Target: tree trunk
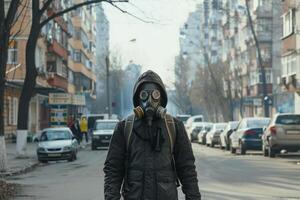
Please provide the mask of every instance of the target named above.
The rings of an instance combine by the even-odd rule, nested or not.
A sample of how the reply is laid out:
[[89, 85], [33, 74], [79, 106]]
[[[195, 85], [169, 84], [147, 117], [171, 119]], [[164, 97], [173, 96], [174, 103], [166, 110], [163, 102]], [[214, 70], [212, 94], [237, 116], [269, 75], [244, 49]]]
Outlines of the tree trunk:
[[259, 43], [254, 29], [252, 18], [250, 11], [249, 4], [249, 0], [245, 0], [246, 5], [247, 15], [250, 26], [251, 32], [253, 36], [254, 42], [255, 40], [255, 45], [257, 52], [258, 57], [259, 67], [261, 71], [262, 76], [262, 80], [263, 94], [262, 99], [264, 111], [264, 115], [265, 117], [269, 117], [269, 105], [268, 101], [265, 100], [266, 97], [268, 97], [268, 94], [266, 81], [265, 68], [264, 68], [262, 59], [261, 55], [261, 51]]
[[27, 132], [28, 134], [28, 121], [30, 102], [31, 98], [34, 94], [37, 74], [35, 62], [35, 50], [38, 38], [40, 31], [37, 27], [32, 25], [31, 30], [26, 47], [26, 72], [25, 79], [20, 98], [19, 104], [19, 108], [23, 108], [18, 110], [18, 114], [17, 137], [17, 156], [20, 157], [26, 156]]
[[7, 53], [8, 46], [8, 42], [9, 38], [5, 35], [5, 31], [1, 27], [0, 35], [1, 33], [0, 42], [0, 69], [0, 118], [0, 171], [4, 171], [7, 170], [6, 148], [5, 143], [5, 138], [4, 133], [5, 129], [4, 122], [4, 109], [5, 97], [4, 99], [5, 91], [5, 86], [6, 80], [5, 82], [6, 71], [6, 67], [8, 52]]

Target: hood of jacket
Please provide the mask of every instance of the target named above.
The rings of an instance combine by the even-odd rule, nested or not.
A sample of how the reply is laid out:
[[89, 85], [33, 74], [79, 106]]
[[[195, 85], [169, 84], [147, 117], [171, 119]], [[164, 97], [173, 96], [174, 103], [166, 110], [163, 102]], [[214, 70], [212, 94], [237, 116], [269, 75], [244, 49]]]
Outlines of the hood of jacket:
[[139, 104], [139, 94], [141, 86], [145, 83], [153, 83], [157, 84], [160, 88], [161, 96], [162, 100], [161, 101], [161, 105], [162, 107], [166, 107], [168, 100], [166, 89], [161, 79], [158, 74], [150, 70], [149, 70], [145, 72], [140, 76], [135, 84], [133, 92], [133, 101], [134, 107], [137, 107]]

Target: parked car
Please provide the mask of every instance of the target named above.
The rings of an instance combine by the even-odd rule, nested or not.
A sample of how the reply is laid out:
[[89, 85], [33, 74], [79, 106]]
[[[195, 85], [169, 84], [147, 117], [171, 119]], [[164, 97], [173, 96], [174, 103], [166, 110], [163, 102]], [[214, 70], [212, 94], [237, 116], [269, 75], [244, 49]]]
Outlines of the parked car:
[[195, 123], [203, 122], [203, 115], [196, 115], [191, 117], [187, 120], [186, 125], [185, 127], [188, 135], [189, 136], [190, 136], [194, 127], [196, 127], [192, 125]]
[[184, 123], [185, 126], [187, 121], [191, 116], [192, 115], [187, 114], [177, 114], [176, 117], [178, 119]]
[[92, 139], [91, 148], [92, 150], [96, 150], [99, 147], [108, 147], [115, 128], [117, 124], [120, 121], [113, 119], [107, 119], [105, 120], [98, 120], [95, 122], [95, 126], [92, 135]]
[[206, 145], [212, 147], [214, 147], [214, 145], [219, 144], [219, 139], [220, 135], [222, 132], [226, 127], [226, 123], [215, 123], [210, 131], [207, 133], [206, 138]]
[[57, 160], [64, 160], [73, 161], [77, 159], [78, 143], [74, 136], [69, 128], [47, 128], [42, 131], [39, 141], [37, 151], [38, 160], [41, 162], [45, 162]]
[[205, 145], [206, 143], [206, 135], [211, 129], [213, 125], [213, 123], [206, 123], [205, 125], [199, 133], [198, 136], [198, 143], [201, 144]]
[[248, 150], [261, 150], [262, 144], [261, 135], [262, 137], [263, 131], [263, 127], [267, 125], [270, 121], [270, 118], [245, 118], [240, 121], [240, 122], [237, 128], [230, 136], [230, 149], [231, 153], [236, 153], [237, 148], [238, 149], [240, 150], [240, 154], [242, 155], [246, 154], [247, 149]]
[[262, 138], [262, 148], [264, 156], [275, 157], [275, 153], [280, 153], [281, 150], [285, 150], [288, 152], [296, 152], [300, 150], [300, 114], [278, 114], [273, 117], [270, 123], [265, 129]]
[[229, 138], [233, 131], [234, 130], [236, 129], [238, 125], [238, 121], [232, 121], [228, 122], [226, 127], [222, 133], [220, 135], [220, 148], [223, 149], [229, 150]]

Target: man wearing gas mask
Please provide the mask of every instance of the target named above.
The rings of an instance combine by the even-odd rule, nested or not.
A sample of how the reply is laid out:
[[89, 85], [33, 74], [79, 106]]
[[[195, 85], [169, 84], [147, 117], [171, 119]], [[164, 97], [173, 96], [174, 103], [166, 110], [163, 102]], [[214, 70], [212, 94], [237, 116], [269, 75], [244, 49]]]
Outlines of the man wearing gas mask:
[[165, 109], [168, 100], [165, 87], [159, 76], [154, 71], [147, 71], [141, 75], [135, 85], [133, 94], [134, 114], [129, 116], [118, 124], [115, 129], [104, 166], [105, 180], [104, 188], [105, 200], [117, 200], [121, 199], [121, 193], [125, 200], [178, 200], [177, 187], [181, 185], [186, 200], [200, 200], [201, 197], [198, 186], [197, 174], [195, 168], [195, 160], [189, 140], [184, 127], [183, 123], [167, 114]]

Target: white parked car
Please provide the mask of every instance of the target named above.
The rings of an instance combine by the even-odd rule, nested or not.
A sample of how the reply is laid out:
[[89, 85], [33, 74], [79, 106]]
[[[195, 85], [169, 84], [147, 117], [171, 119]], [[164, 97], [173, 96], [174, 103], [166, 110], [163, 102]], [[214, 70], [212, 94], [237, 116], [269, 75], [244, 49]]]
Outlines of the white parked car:
[[44, 129], [41, 133], [39, 140], [37, 151], [38, 160], [41, 162], [45, 162], [57, 160], [64, 160], [73, 161], [77, 159], [78, 143], [74, 136], [73, 135], [70, 129], [66, 127], [67, 128], [50, 128]]
[[220, 143], [219, 142], [220, 135], [226, 127], [227, 123], [215, 123], [210, 131], [210, 132], [207, 133], [206, 138], [206, 145], [211, 147], [215, 147], [213, 146]]
[[203, 122], [203, 115], [196, 115], [191, 117], [187, 120], [186, 125], [185, 127], [188, 135], [189, 136], [190, 136], [193, 130], [193, 128], [194, 128], [196, 127], [192, 125], [195, 123]]

